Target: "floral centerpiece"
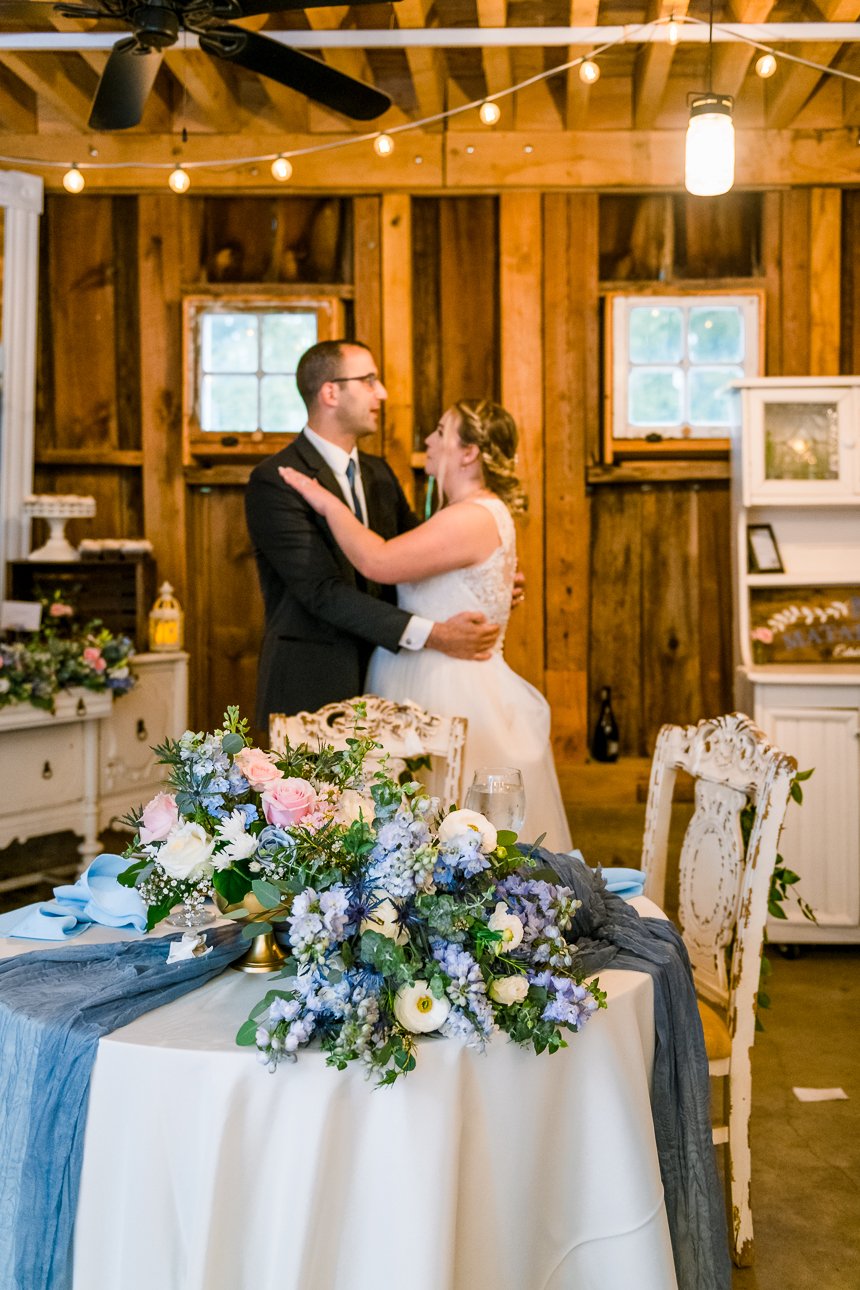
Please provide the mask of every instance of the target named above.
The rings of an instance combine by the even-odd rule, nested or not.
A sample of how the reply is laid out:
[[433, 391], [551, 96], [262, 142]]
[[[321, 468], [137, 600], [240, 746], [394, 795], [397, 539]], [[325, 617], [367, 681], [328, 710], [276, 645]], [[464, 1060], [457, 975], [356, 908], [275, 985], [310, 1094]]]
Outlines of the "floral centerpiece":
[[336, 1068], [358, 1059], [386, 1085], [415, 1067], [415, 1036], [437, 1032], [481, 1049], [498, 1029], [539, 1053], [566, 1046], [564, 1032], [577, 1032], [606, 1000], [596, 981], [585, 983], [577, 970], [576, 947], [565, 939], [580, 902], [506, 832], [498, 832], [484, 816], [469, 810], [444, 811], [417, 781], [395, 782], [377, 745], [360, 735], [361, 705], [357, 705], [357, 730], [346, 749], [289, 747], [279, 754], [252, 747], [236, 708], [229, 709], [222, 730], [205, 734], [189, 732], [155, 750], [169, 770], [169, 792], [159, 793], [132, 821], [138, 831], [126, 854], [132, 862], [120, 881], [137, 885], [148, 908], [151, 928], [178, 903], [201, 904], [212, 891], [231, 917], [245, 920], [248, 937], [279, 929], [288, 953], [279, 988], [270, 989], [238, 1033], [237, 1042], [256, 1046], [270, 1072], [315, 1038]]
[[136, 682], [129, 663], [134, 652], [130, 638], [112, 634], [96, 619], [81, 627], [76, 626], [74, 608], [56, 595], [43, 603], [43, 625], [36, 631], [0, 642], [0, 708], [16, 703], [26, 702], [38, 708], [53, 712], [57, 695], [61, 690], [79, 686], [95, 691], [111, 690], [116, 694], [126, 693]]

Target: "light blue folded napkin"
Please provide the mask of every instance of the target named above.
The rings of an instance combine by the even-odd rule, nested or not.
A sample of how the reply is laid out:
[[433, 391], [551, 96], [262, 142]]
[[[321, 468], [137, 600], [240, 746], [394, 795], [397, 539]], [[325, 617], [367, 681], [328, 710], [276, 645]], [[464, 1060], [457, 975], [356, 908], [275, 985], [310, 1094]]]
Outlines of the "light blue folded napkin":
[[[625, 900], [642, 894], [645, 880], [645, 875], [643, 870], [613, 866], [600, 868], [607, 890]], [[565, 854], [567, 854], [585, 864], [585, 859], [581, 851], [576, 848]]]
[[55, 887], [53, 900], [27, 906], [0, 916], [0, 935], [33, 940], [66, 940], [80, 934], [93, 923], [116, 928], [129, 928], [139, 931], [145, 930], [147, 917], [146, 907], [136, 889], [123, 887], [117, 880], [118, 874], [128, 867], [128, 859], [104, 852], [95, 858], [74, 884]]

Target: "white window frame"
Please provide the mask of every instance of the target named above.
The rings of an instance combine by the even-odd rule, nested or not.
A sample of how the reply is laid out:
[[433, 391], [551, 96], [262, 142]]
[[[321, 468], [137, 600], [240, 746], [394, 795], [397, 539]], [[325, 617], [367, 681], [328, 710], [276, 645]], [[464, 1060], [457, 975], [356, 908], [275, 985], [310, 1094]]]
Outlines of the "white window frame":
[[[763, 369], [764, 311], [764, 290], [755, 288], [700, 289], [684, 290], [674, 286], [670, 289], [606, 293], [604, 327], [604, 386], [606, 409], [604, 425], [604, 455], [607, 462], [626, 457], [684, 457], [728, 455], [732, 427], [727, 427], [724, 435], [709, 437], [692, 437], [689, 425], [655, 427], [647, 436], [628, 434], [628, 381], [631, 365], [628, 354], [629, 314], [634, 307], [678, 307], [688, 311], [692, 308], [733, 305], [743, 308], [745, 323], [745, 352], [743, 361], [744, 379], [759, 376]], [[686, 371], [691, 365], [685, 357], [681, 364], [660, 366], [677, 366]]]

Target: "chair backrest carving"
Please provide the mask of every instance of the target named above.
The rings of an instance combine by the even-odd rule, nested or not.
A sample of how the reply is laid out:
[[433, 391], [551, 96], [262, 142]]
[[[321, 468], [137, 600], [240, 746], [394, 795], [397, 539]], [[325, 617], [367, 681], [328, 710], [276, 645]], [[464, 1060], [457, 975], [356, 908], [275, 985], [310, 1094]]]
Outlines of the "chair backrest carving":
[[347, 739], [355, 736], [357, 719], [354, 704], [365, 704], [365, 715], [357, 720], [360, 732], [378, 742], [389, 755], [389, 769], [395, 774], [405, 766], [406, 758], [431, 757], [432, 771], [422, 777], [431, 791], [438, 796], [445, 808], [460, 801], [463, 755], [466, 733], [466, 718], [446, 717], [428, 713], [412, 702], [397, 703], [374, 695], [364, 695], [327, 705], [314, 712], [301, 712], [293, 716], [271, 714], [269, 729], [270, 747], [280, 749], [287, 743], [327, 744], [339, 748], [345, 747]]
[[[678, 769], [688, 772], [695, 780], [695, 809], [684, 837], [679, 860], [679, 919], [699, 993], [726, 1009], [731, 1034], [742, 1011], [753, 1018], [771, 875], [775, 864], [779, 835], [798, 763], [772, 745], [748, 717], [735, 713], [684, 727], [665, 725], [659, 733], [652, 764], [642, 861], [646, 876], [645, 892], [660, 904], [664, 897], [667, 851], [673, 792]], [[755, 818], [745, 853], [743, 843], [740, 814], [749, 802], [755, 807]]]

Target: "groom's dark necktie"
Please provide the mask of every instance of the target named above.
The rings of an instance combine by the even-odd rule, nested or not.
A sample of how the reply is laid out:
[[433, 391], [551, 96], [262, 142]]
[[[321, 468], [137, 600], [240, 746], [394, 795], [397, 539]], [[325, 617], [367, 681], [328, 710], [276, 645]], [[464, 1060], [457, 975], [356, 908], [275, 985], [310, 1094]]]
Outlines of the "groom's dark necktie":
[[350, 489], [354, 505], [354, 512], [362, 524], [366, 525], [367, 522], [356, 485], [357, 467], [355, 460], [350, 456], [346, 470], [346, 474]]

